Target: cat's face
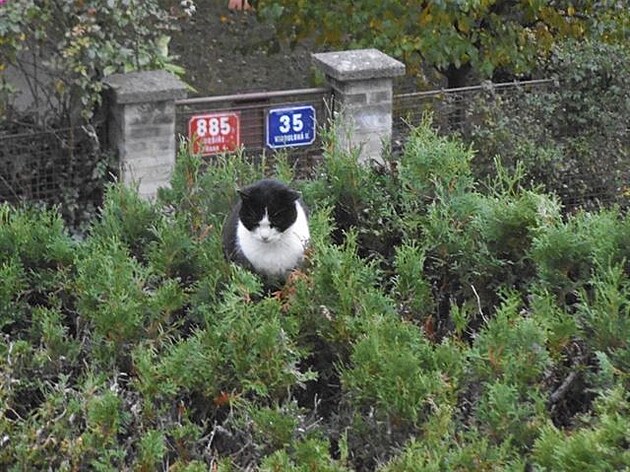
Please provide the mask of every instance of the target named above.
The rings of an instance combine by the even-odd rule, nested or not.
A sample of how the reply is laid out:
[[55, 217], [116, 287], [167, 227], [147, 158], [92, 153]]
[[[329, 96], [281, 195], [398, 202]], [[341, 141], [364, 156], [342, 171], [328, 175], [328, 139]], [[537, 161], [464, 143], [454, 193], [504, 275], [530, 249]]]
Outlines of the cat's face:
[[241, 207], [239, 213], [239, 218], [247, 230], [258, 240], [265, 243], [271, 243], [277, 241], [286, 230], [293, 225], [297, 217], [296, 200], [300, 199], [297, 192], [274, 180], [262, 180], [251, 186], [247, 187], [239, 192], [241, 196]]

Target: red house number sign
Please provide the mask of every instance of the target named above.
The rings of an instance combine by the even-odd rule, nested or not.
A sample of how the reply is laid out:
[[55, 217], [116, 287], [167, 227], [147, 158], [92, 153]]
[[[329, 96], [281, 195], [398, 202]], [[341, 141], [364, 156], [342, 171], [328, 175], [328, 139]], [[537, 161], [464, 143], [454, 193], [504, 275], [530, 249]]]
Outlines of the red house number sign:
[[189, 121], [188, 126], [188, 136], [191, 141], [193, 153], [205, 156], [227, 152], [235, 151], [240, 145], [240, 118], [238, 113], [234, 112], [228, 112], [226, 113], [216, 113], [192, 116]]

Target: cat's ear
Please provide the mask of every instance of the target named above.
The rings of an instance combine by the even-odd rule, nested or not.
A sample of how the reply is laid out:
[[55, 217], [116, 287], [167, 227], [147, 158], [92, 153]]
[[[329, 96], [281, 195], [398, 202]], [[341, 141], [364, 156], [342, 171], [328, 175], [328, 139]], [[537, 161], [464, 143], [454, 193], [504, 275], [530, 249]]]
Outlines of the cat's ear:
[[288, 199], [291, 201], [295, 201], [300, 199], [301, 197], [301, 193], [292, 189], [288, 189], [287, 191]]
[[249, 198], [250, 197], [249, 190], [246, 188], [242, 189], [237, 189], [237, 191], [243, 201]]

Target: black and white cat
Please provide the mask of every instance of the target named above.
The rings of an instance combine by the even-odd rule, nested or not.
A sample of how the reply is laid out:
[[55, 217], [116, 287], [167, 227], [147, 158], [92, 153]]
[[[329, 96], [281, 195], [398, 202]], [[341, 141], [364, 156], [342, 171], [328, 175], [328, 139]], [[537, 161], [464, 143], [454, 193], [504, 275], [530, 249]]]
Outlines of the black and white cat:
[[264, 179], [239, 190], [240, 198], [234, 207], [223, 229], [223, 248], [227, 258], [260, 274], [271, 280], [284, 280], [289, 272], [299, 266], [303, 261], [304, 253], [310, 239], [307, 212], [299, 193], [278, 181], [271, 179]]

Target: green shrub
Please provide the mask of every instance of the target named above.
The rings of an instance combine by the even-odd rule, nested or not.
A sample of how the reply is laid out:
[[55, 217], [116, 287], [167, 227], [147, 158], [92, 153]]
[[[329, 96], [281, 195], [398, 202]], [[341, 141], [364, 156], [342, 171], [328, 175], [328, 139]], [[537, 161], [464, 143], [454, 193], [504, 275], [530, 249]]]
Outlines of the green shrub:
[[[150, 266], [162, 277], [169, 278], [176, 278], [182, 281], [191, 282], [198, 280], [203, 273], [203, 250], [199, 248], [203, 243], [192, 235], [181, 220], [176, 219], [154, 229], [155, 240], [149, 245], [148, 257]], [[210, 235], [205, 235], [206, 239]]]
[[65, 227], [62, 219], [55, 210], [41, 210], [34, 208], [24, 208], [13, 210], [8, 204], [4, 203], [0, 205], [0, 261], [4, 262], [8, 259], [17, 258], [28, 270], [57, 269], [59, 265], [71, 265], [74, 245]]
[[93, 226], [91, 231], [94, 236], [106, 239], [115, 238], [125, 244], [133, 255], [140, 260], [144, 259], [147, 246], [156, 239], [155, 228], [162, 224], [160, 214], [155, 206], [141, 197], [134, 189], [119, 184], [111, 185], [107, 188], [105, 200], [99, 221]]
[[[430, 205], [422, 222], [422, 232], [420, 236], [427, 262], [427, 277], [437, 289], [435, 297], [438, 304], [438, 333], [451, 329], [451, 305], [462, 307], [472, 315], [469, 323], [479, 323], [484, 313], [491, 312], [500, 301], [498, 294], [502, 290], [525, 289], [535, 275], [535, 267], [529, 253], [535, 239], [542, 229], [559, 218], [558, 206], [553, 199], [527, 191], [509, 191], [501, 189], [499, 185], [492, 195], [471, 192], [439, 199]], [[474, 301], [475, 310], [470, 309], [465, 300]]]
[[339, 421], [348, 428], [348, 440], [350, 452], [355, 458], [355, 462], [370, 467], [389, 458], [398, 446], [416, 434], [431, 421], [436, 409], [454, 407], [459, 389], [458, 381], [464, 368], [464, 359], [458, 347], [448, 342], [438, 345], [431, 344], [416, 325], [388, 316], [375, 316], [365, 328], [366, 334], [355, 343], [347, 367], [341, 368], [342, 402]]
[[85, 256], [77, 259], [77, 269], [76, 288], [78, 296], [77, 307], [82, 316], [90, 323], [95, 343], [94, 349], [105, 348], [103, 359], [115, 355], [128, 343], [138, 339], [148, 314], [148, 293], [144, 290], [148, 275], [143, 267], [134, 259], [130, 257], [128, 250], [118, 241], [112, 239], [104, 241], [95, 241], [87, 247]]
[[511, 443], [516, 450], [527, 450], [532, 446], [534, 439], [538, 436], [540, 427], [544, 425], [547, 418], [545, 411], [545, 399], [540, 391], [534, 390], [525, 393], [522, 387], [503, 381], [491, 381], [482, 385], [483, 391], [479, 399], [476, 411], [479, 432], [487, 436], [492, 441], [499, 444], [504, 443]]
[[566, 222], [557, 222], [546, 227], [535, 236], [530, 254], [536, 266], [541, 284], [553, 290], [561, 298], [583, 287], [590, 279], [597, 267], [603, 268], [627, 262], [630, 256], [628, 241], [628, 217], [621, 218], [616, 210], [593, 213], [580, 212]]
[[592, 470], [610, 471], [615, 470], [623, 470], [630, 467], [630, 453], [627, 448], [628, 434], [628, 419], [629, 407], [626, 388], [618, 387], [612, 390], [602, 393], [595, 403], [595, 415], [584, 417], [580, 428], [570, 434], [565, 433], [552, 425], [548, 425], [541, 430], [541, 434], [533, 449], [533, 461], [542, 470], [564, 470], [569, 471]]
[[228, 288], [223, 303], [213, 307], [199, 307], [205, 326], [196, 330], [193, 334], [185, 339], [174, 339], [165, 346], [158, 359], [156, 350], [149, 348], [138, 348], [134, 353], [135, 369], [139, 372], [138, 389], [151, 394], [170, 395], [174, 394], [197, 395], [209, 402], [227, 393], [235, 397], [252, 395], [257, 398], [282, 399], [289, 389], [301, 385], [313, 377], [309, 372], [300, 370], [299, 363], [304, 354], [293, 340], [295, 325], [281, 317], [281, 306], [277, 300], [270, 298], [254, 304], [250, 297], [260, 288], [249, 274], [241, 273]]
[[298, 426], [299, 412], [294, 408], [285, 412], [279, 408], [264, 407], [253, 411], [251, 415], [254, 423], [257, 434], [261, 437], [262, 442], [268, 442], [273, 450], [280, 449], [291, 444]]
[[69, 283], [73, 269], [73, 261], [76, 245], [64, 227], [63, 221], [56, 211], [31, 208], [21, 208], [13, 209], [4, 203], [0, 208], [0, 277], [3, 282], [0, 292], [0, 330], [12, 336], [14, 340], [27, 338], [37, 343], [38, 337], [30, 338], [28, 332], [33, 322], [33, 306], [57, 310], [62, 297], [73, 298], [69, 293]]
[[357, 151], [350, 152], [337, 149], [335, 134], [331, 130], [327, 137], [332, 142], [324, 148], [323, 161], [317, 180], [306, 183], [303, 188], [306, 201], [314, 203], [314, 210], [331, 207], [335, 225], [332, 235], [334, 242], [341, 243], [344, 239], [344, 233], [351, 232], [357, 235], [361, 256], [377, 256], [382, 253], [390, 256], [394, 244], [400, 239], [400, 229], [396, 223], [396, 214], [398, 183], [386, 172], [385, 167], [375, 167], [362, 165], [357, 161]]
[[284, 471], [299, 472], [303, 472], [315, 470], [326, 472], [341, 472], [351, 470], [331, 459], [329, 455], [329, 446], [325, 441], [314, 439], [310, 439], [296, 444], [291, 454], [281, 450], [268, 457], [262, 462], [261, 471], [278, 472]]
[[534, 186], [542, 185], [546, 191], [556, 193], [569, 208], [581, 207], [590, 209], [613, 203], [628, 205], [627, 185], [630, 163], [627, 151], [628, 133], [626, 124], [630, 103], [628, 88], [624, 81], [630, 72], [629, 48], [620, 44], [609, 44], [595, 40], [571, 41], [557, 44], [550, 59], [540, 68], [545, 77], [555, 78], [558, 82], [532, 94], [525, 88], [509, 97], [494, 97], [488, 102], [479, 102], [478, 107], [485, 111], [485, 118], [472, 132], [471, 139], [478, 152], [474, 161], [477, 176], [493, 175], [493, 160], [498, 154], [504, 166], [513, 170], [520, 165], [524, 168], [525, 181]]
[[26, 274], [19, 260], [12, 259], [2, 263], [0, 266], [0, 279], [4, 282], [0, 288], [0, 329], [12, 324], [21, 319], [24, 314], [21, 310], [25, 307], [20, 302], [20, 297], [27, 288]]
[[311, 244], [304, 265], [273, 293], [258, 276], [224, 260], [220, 229], [240, 186], [267, 174], [293, 179], [285, 162], [249, 164], [242, 154], [206, 163], [182, 150], [172, 184], [154, 203], [141, 200], [133, 190], [111, 186], [103, 211], [84, 238], [70, 238], [55, 211], [0, 206], [0, 437], [0, 468], [10, 470], [158, 470], [167, 466], [176, 471], [221, 470], [505, 470], [581, 468], [616, 471], [627, 465], [629, 350], [630, 219], [618, 209], [562, 216], [557, 199], [527, 188], [522, 172], [498, 165], [495, 178], [482, 185], [471, 177], [470, 150], [455, 139], [439, 138], [428, 125], [414, 132], [405, 153], [378, 170], [358, 166], [346, 155], [331, 154], [311, 182], [295, 182], [310, 209]]
[[142, 471], [148, 471], [155, 470], [157, 465], [161, 463], [162, 459], [166, 452], [166, 447], [164, 434], [158, 430], [151, 430], [146, 432], [139, 442], [139, 452], [137, 462], [138, 463], [137, 468]]
[[533, 321], [544, 333], [547, 338], [547, 349], [550, 356], [556, 361], [560, 361], [567, 351], [570, 344], [578, 337], [580, 333], [577, 321], [573, 313], [566, 310], [564, 305], [557, 303], [556, 297], [544, 290], [534, 288], [530, 296], [530, 313]]
[[550, 362], [549, 356], [546, 349], [547, 335], [544, 327], [539, 324], [535, 318], [525, 317], [521, 312], [521, 303], [517, 294], [511, 294], [505, 298], [502, 304], [477, 334], [470, 352], [472, 370], [479, 380], [484, 381], [501, 380], [507, 383], [516, 385], [525, 390], [540, 382], [544, 373]]
[[49, 368], [53, 372], [63, 371], [65, 365], [73, 365], [78, 359], [81, 352], [81, 347], [79, 342], [70, 334], [70, 327], [66, 324], [64, 314], [59, 307], [35, 307], [32, 312], [32, 324], [29, 333], [30, 340], [40, 340], [43, 355], [49, 360], [50, 364]]
[[458, 387], [456, 379], [463, 369], [461, 355], [453, 345], [445, 344], [436, 347], [430, 344], [417, 326], [387, 317], [376, 317], [366, 329], [367, 334], [354, 345], [350, 366], [342, 371], [342, 386], [347, 393], [351, 402], [359, 408], [374, 407], [375, 414], [384, 418], [389, 417], [392, 422], [400, 422], [418, 425], [424, 421], [433, 404], [451, 403]]
[[426, 442], [416, 439], [409, 442], [397, 457], [391, 460], [387, 465], [380, 469], [384, 472], [415, 472], [453, 470], [469, 471], [471, 472], [480, 470], [495, 471], [508, 471], [519, 472], [525, 469], [527, 462], [515, 456], [506, 444], [499, 446], [492, 445], [480, 432], [472, 428], [462, 433], [454, 433], [437, 441]]
[[612, 364], [622, 372], [630, 373], [630, 280], [619, 266], [614, 266], [594, 276], [591, 280], [592, 286], [589, 290], [590, 295], [585, 288], [581, 292], [576, 313], [576, 319], [588, 344], [593, 350], [602, 352], [609, 356]]
[[438, 137], [431, 127], [429, 118], [425, 117], [422, 124], [417, 128], [413, 129], [398, 166], [399, 176], [402, 188], [401, 192], [408, 210], [413, 209], [422, 210], [421, 205], [428, 203], [437, 197], [458, 196], [472, 191], [475, 186], [471, 166], [473, 152], [460, 141], [446, 137]]
[[237, 198], [237, 189], [245, 186], [254, 181], [264, 177], [267, 171], [264, 160], [261, 164], [251, 164], [242, 152], [227, 156], [218, 156], [211, 165], [206, 165], [201, 157], [188, 152], [188, 145], [182, 141], [178, 154], [170, 188], [161, 188], [159, 192], [159, 201], [169, 208], [178, 210], [179, 217], [185, 220], [192, 234], [197, 235], [213, 228], [219, 229]]
[[435, 308], [433, 303], [430, 283], [425, 277], [424, 269], [426, 257], [423, 248], [419, 247], [415, 242], [403, 242], [397, 249], [395, 254], [394, 265], [396, 270], [395, 283], [395, 292], [397, 296], [409, 309], [413, 318], [419, 317], [421, 319], [434, 312]]

